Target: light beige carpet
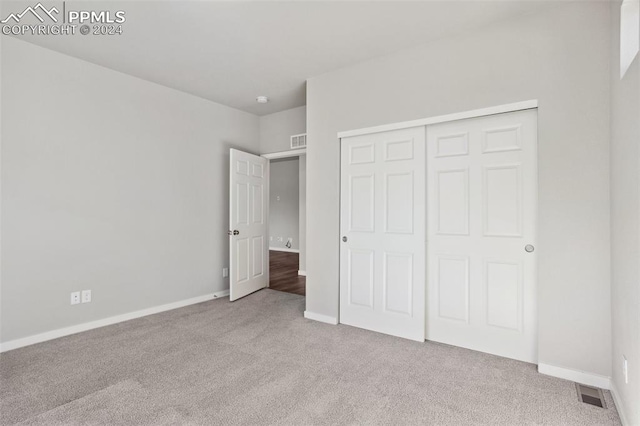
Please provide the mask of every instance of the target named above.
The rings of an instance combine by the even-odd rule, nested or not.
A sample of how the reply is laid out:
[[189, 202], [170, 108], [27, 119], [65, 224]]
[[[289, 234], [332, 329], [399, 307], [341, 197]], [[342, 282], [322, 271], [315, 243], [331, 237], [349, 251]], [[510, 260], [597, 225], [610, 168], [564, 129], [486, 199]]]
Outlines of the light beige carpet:
[[333, 326], [303, 319], [304, 297], [266, 289], [233, 303], [224, 298], [0, 354], [0, 423], [39, 425], [108, 425], [329, 424], [531, 425], [620, 425], [610, 394], [605, 392], [608, 410], [578, 402], [574, 383], [538, 374], [534, 365], [440, 344], [414, 342], [346, 326]]

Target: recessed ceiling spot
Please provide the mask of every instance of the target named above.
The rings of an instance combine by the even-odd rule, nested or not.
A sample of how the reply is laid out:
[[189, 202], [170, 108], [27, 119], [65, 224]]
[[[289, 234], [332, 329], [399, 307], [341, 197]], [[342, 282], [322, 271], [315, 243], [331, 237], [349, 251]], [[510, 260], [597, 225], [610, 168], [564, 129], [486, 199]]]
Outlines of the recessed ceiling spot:
[[256, 99], [257, 102], [262, 104], [266, 104], [269, 100], [267, 96], [258, 96]]

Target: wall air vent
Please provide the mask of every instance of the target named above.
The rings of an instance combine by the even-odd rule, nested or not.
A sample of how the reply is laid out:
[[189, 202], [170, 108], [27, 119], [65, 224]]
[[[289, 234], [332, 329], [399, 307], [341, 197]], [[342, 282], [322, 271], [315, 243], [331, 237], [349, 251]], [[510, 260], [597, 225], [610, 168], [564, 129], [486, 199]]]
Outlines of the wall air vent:
[[307, 137], [306, 133], [304, 134], [292, 135], [290, 139], [291, 143], [291, 149], [301, 149], [306, 147], [307, 143]]

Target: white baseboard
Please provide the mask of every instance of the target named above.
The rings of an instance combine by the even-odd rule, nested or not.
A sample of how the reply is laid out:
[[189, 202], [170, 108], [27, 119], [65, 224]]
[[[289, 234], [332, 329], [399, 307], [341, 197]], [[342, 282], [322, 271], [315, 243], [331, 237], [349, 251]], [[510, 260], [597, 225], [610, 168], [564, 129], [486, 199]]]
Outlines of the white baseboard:
[[298, 275], [304, 276], [308, 275], [306, 273], [306, 271], [302, 270], [298, 270]]
[[631, 424], [627, 420], [625, 407], [619, 394], [616, 387], [615, 383], [612, 379], [610, 389], [617, 411], [621, 420], [622, 426], [626, 426]]
[[549, 364], [539, 363], [538, 366], [538, 373], [560, 378], [582, 384], [596, 387], [604, 389], [610, 389], [611, 383], [611, 378], [609, 377], [593, 373], [576, 370], [563, 367], [554, 366]]
[[308, 319], [317, 321], [329, 324], [336, 325], [338, 324], [338, 320], [337, 318], [311, 312], [305, 310], [304, 313], [304, 317]]
[[215, 299], [224, 297], [229, 295], [229, 290], [222, 291], [201, 296], [128, 313], [63, 328], [42, 333], [5, 342], [0, 344], [0, 353], [35, 344], [82, 332], [126, 321], [154, 314], [179, 308]]
[[284, 247], [285, 248], [277, 247], [269, 247], [269, 250], [272, 251], [288, 252], [293, 253], [299, 253], [299, 250], [297, 249], [291, 249]]

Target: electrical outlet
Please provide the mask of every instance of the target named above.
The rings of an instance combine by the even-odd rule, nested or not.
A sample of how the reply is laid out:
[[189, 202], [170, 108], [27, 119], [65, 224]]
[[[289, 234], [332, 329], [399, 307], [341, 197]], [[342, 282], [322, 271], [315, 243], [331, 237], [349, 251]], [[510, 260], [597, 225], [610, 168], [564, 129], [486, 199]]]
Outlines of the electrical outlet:
[[226, 267], [224, 267], [222, 272], [223, 278], [224, 278], [228, 277], [229, 273], [229, 269]]
[[91, 301], [91, 290], [83, 290], [81, 293], [81, 303], [90, 303]]
[[626, 384], [628, 384], [628, 362], [625, 356], [623, 354], [623, 361], [622, 370], [625, 383]]
[[276, 201], [281, 201], [281, 200], [280, 196], [276, 196]]
[[72, 292], [70, 298], [70, 304], [72, 305], [79, 304], [80, 302], [80, 292]]

